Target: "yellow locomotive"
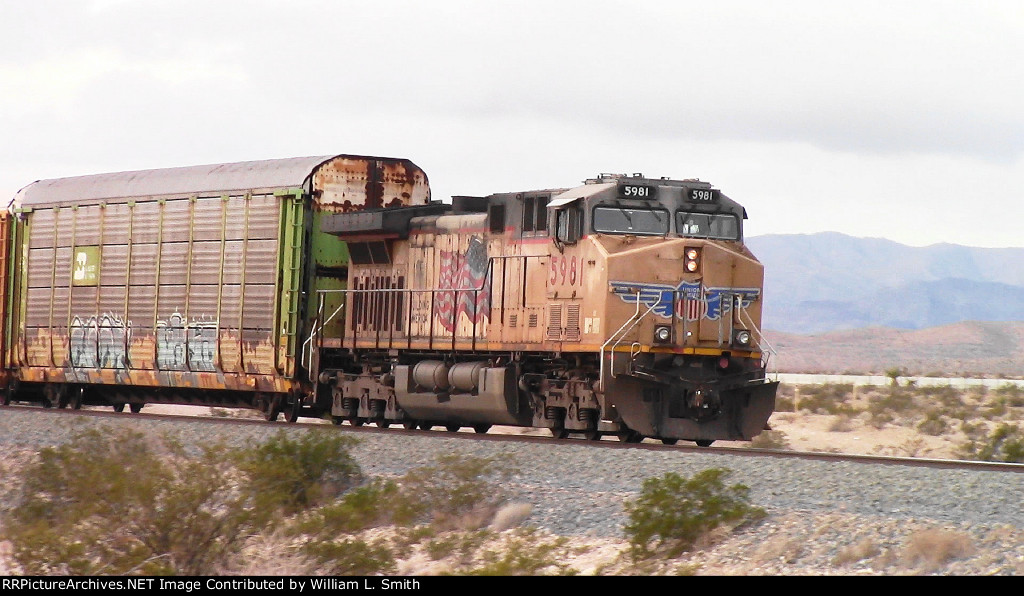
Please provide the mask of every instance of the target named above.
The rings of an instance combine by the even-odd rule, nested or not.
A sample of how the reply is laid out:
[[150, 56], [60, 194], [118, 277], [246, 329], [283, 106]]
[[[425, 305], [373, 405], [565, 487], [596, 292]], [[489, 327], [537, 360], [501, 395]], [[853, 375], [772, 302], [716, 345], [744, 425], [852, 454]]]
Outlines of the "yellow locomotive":
[[322, 404], [329, 391], [333, 422], [403, 424], [408, 428], [471, 427], [483, 433], [493, 424], [549, 428], [559, 438], [575, 432], [593, 440], [610, 434], [630, 443], [649, 436], [670, 444], [682, 439], [708, 445], [715, 440], [748, 440], [765, 428], [773, 409], [777, 384], [766, 379], [760, 332], [763, 267], [743, 243], [744, 208], [705, 182], [603, 174], [576, 188], [452, 198], [452, 204], [432, 203], [324, 216], [321, 230], [345, 240], [350, 254], [347, 289], [319, 292], [318, 308], [304, 350]]

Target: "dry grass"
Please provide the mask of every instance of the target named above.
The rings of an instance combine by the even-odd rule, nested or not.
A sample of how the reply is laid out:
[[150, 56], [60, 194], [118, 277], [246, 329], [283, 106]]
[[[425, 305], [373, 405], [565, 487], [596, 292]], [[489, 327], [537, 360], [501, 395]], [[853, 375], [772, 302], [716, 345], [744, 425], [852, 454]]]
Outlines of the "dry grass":
[[862, 539], [856, 543], [847, 547], [841, 548], [832, 562], [837, 566], [842, 566], [870, 559], [880, 554], [880, 550], [876, 543], [875, 539], [869, 537]]
[[971, 556], [975, 551], [971, 537], [965, 533], [937, 528], [933, 528], [915, 532], [909, 536], [902, 553], [903, 563], [911, 567], [918, 567], [927, 572], [933, 572], [953, 560]]

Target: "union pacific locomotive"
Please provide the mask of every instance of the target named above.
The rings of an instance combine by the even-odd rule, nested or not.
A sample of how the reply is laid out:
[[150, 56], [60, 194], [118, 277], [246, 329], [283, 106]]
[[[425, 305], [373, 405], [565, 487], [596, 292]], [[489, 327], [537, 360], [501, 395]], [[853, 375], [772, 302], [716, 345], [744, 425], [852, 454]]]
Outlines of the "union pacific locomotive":
[[4, 400], [35, 401], [62, 408], [93, 404], [134, 411], [151, 402], [258, 408], [268, 418], [328, 417], [337, 424], [488, 430], [493, 424], [548, 428], [556, 436], [615, 437], [631, 443], [649, 437], [668, 443], [679, 441], [749, 440], [767, 426], [778, 384], [767, 379], [760, 331], [763, 267], [743, 243], [744, 208], [704, 181], [605, 174], [574, 188], [453, 197], [450, 203], [431, 200], [427, 176], [405, 159], [339, 155], [107, 174], [35, 182], [20, 191], [1, 220]]

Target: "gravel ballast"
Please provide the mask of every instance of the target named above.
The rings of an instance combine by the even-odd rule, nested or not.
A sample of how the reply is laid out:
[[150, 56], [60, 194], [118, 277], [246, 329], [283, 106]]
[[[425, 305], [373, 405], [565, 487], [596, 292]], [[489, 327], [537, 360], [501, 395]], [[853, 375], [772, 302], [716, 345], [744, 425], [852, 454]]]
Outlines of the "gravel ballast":
[[[898, 546], [914, 530], [936, 527], [969, 534], [976, 545], [992, 547], [958, 567], [955, 560], [939, 572], [958, 574], [1024, 574], [1024, 474], [989, 471], [970, 471], [846, 462], [839, 463], [793, 458], [753, 457], [675, 450], [604, 449], [571, 439], [559, 445], [464, 440], [436, 430], [411, 434], [398, 432], [350, 433], [361, 441], [351, 451], [364, 473], [371, 475], [399, 475], [415, 467], [434, 463], [440, 453], [504, 458], [519, 469], [511, 487], [516, 500], [533, 506], [526, 523], [559, 535], [592, 538], [621, 538], [625, 516], [622, 502], [637, 496], [645, 479], [673, 472], [687, 477], [708, 468], [731, 469], [727, 484], [742, 483], [750, 488], [750, 502], [769, 511], [768, 519], [745, 535], [729, 538], [733, 546], [713, 549], [702, 560], [704, 565], [733, 564], [718, 570], [723, 573], [855, 573], [857, 564], [838, 570], [796, 566], [803, 559], [805, 564], [826, 564], [842, 550], [873, 536], [877, 549]], [[6, 450], [56, 445], [68, 439], [75, 428], [93, 425], [129, 425], [141, 431], [178, 435], [185, 444], [227, 440], [240, 443], [277, 431], [306, 432], [308, 425], [219, 425], [201, 421], [144, 419], [126, 414], [113, 418], [76, 417], [32, 408], [0, 407], [0, 442]], [[800, 545], [783, 547], [777, 562], [764, 550], [783, 541], [788, 531]], [[795, 561], [790, 555], [795, 548], [802, 553]], [[347, 427], [328, 427], [343, 433]]]

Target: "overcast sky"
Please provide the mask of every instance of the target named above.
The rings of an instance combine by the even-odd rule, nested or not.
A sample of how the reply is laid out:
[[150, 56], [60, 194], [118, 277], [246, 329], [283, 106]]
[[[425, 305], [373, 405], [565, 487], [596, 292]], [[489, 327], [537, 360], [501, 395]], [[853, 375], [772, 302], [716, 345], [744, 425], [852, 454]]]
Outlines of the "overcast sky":
[[127, 170], [339, 153], [407, 157], [428, 173], [434, 198], [575, 185], [604, 171], [707, 180], [748, 208], [747, 235], [836, 231], [859, 237], [882, 237], [917, 246], [944, 242], [974, 246], [1024, 246], [1024, 1], [971, 1], [570, 1], [122, 0], [0, 0], [0, 198], [37, 179]]

